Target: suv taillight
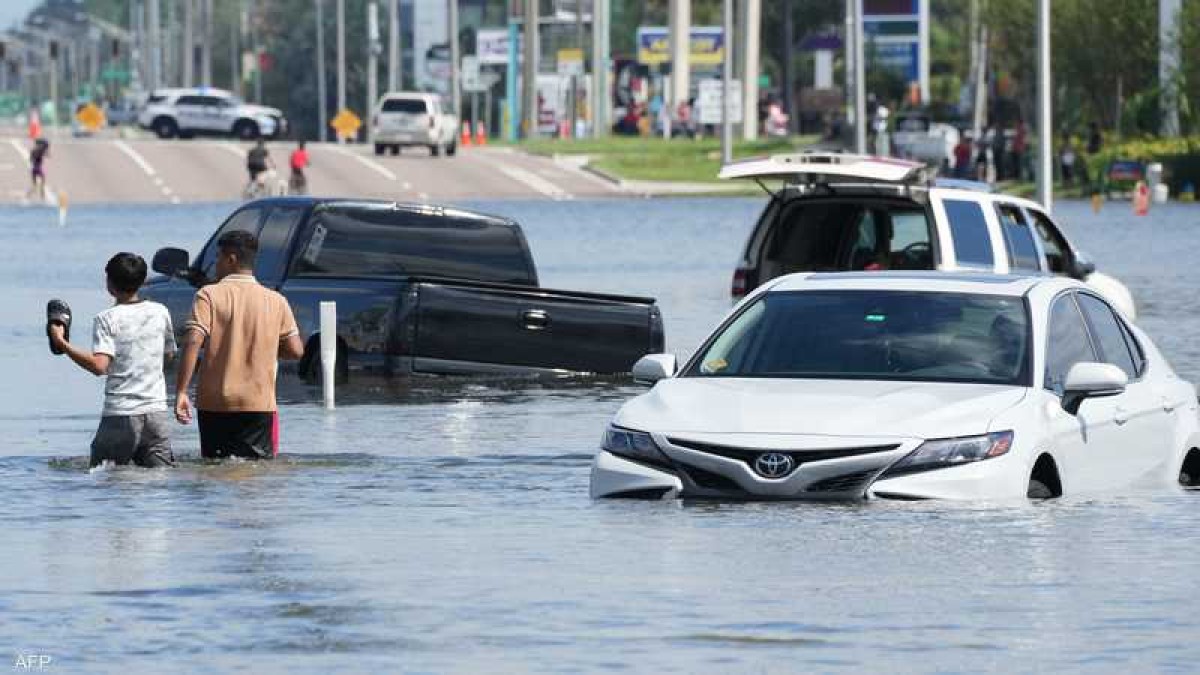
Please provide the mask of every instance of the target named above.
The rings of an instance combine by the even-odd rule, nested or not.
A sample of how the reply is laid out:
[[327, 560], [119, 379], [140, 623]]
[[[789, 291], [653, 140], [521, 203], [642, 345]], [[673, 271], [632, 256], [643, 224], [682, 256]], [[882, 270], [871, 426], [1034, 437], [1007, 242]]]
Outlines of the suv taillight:
[[734, 271], [732, 282], [731, 293], [734, 298], [739, 298], [744, 297], [747, 291], [747, 285], [748, 269], [740, 266]]

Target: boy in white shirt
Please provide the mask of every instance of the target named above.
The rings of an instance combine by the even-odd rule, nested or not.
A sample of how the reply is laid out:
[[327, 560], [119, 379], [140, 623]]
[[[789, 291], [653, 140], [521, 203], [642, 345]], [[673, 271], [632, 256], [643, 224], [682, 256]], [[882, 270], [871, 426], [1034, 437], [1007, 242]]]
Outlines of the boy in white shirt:
[[118, 253], [106, 264], [107, 289], [117, 302], [96, 316], [93, 325], [93, 343], [91, 353], [68, 342], [69, 314], [55, 315], [53, 307], [66, 307], [61, 301], [52, 301], [48, 326], [51, 348], [54, 353], [64, 353], [83, 369], [98, 376], [106, 375], [105, 398], [100, 424], [91, 446], [90, 464], [94, 467], [106, 461], [148, 467], [172, 466], [174, 461], [169, 438], [166, 391], [163, 369], [164, 359], [177, 351], [169, 312], [162, 304], [140, 299], [138, 292], [147, 275], [147, 265], [141, 257], [131, 253]]

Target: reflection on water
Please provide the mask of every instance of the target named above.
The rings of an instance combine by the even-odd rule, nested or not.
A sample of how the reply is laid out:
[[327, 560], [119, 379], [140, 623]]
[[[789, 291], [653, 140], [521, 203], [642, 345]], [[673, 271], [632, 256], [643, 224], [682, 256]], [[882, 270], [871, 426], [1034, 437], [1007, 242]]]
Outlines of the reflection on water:
[[[0, 453], [0, 570], [0, 646], [52, 655], [64, 671], [132, 670], [541, 671], [800, 671], [850, 669], [1012, 671], [1016, 662], [1041, 670], [1191, 670], [1199, 657], [1200, 620], [1191, 609], [1200, 540], [1191, 536], [1200, 492], [1167, 491], [1031, 504], [862, 503], [858, 504], [594, 503], [586, 498], [588, 465], [605, 424], [618, 405], [644, 389], [622, 378], [541, 380], [359, 379], [339, 391], [337, 412], [322, 410], [319, 389], [290, 380], [281, 386], [283, 455], [272, 463], [202, 462], [195, 427], [177, 427], [173, 439], [180, 466], [172, 470], [88, 469], [86, 457], [100, 402], [100, 382], [46, 353], [42, 321], [45, 299], [60, 294], [76, 308], [76, 336], [86, 337], [88, 318], [107, 303], [100, 286], [103, 262], [119, 247], [149, 255], [169, 243], [195, 251], [230, 206], [75, 209], [67, 230], [49, 229], [38, 210], [0, 210], [0, 335], [4, 335], [0, 419], [7, 445]], [[729, 307], [728, 285], [743, 239], [761, 203], [757, 199], [483, 204], [524, 223], [546, 286], [658, 296], [665, 316], [669, 347], [683, 357]], [[1129, 283], [1140, 306], [1141, 320], [1184, 378], [1200, 379], [1189, 275], [1200, 261], [1189, 244], [1200, 227], [1200, 208], [1158, 207], [1150, 219], [1135, 219], [1122, 204], [1094, 217], [1085, 205], [1061, 204], [1068, 230], [1105, 271]]]

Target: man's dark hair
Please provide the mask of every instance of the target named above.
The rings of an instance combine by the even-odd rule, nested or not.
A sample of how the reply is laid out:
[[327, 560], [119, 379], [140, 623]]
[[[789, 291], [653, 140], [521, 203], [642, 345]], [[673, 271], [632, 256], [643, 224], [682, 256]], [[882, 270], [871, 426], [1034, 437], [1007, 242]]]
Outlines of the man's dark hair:
[[221, 235], [217, 243], [219, 251], [224, 254], [233, 254], [243, 268], [253, 268], [259, 247], [258, 238], [250, 232], [239, 230], [234, 230]]
[[108, 281], [116, 291], [127, 294], [137, 292], [144, 282], [147, 276], [147, 265], [143, 258], [133, 253], [122, 252], [113, 256], [106, 265], [105, 270]]

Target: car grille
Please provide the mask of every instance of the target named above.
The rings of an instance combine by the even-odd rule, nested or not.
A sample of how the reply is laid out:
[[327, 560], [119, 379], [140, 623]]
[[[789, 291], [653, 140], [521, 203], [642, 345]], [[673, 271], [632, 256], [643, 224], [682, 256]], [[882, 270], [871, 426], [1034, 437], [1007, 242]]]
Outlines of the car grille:
[[861, 488], [877, 473], [878, 469], [870, 469], [822, 479], [811, 484], [805, 490], [809, 492], [847, 492], [856, 490]]
[[804, 463], [892, 451], [900, 446], [897, 444], [816, 450], [782, 450], [741, 448], [668, 438], [669, 443], [676, 446], [744, 462], [752, 468], [754, 460], [760, 455], [767, 452], [779, 452], [792, 458], [797, 469]]
[[681, 471], [698, 487], [712, 490], [744, 492], [740, 485], [731, 479], [716, 473], [711, 472], [691, 466], [681, 466]]

